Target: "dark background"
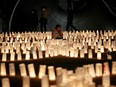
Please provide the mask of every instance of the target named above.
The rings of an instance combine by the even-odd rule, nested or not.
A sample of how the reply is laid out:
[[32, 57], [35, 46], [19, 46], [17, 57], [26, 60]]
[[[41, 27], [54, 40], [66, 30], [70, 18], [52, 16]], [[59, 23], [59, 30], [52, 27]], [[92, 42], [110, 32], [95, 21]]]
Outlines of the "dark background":
[[[67, 20], [67, 15], [66, 8], [67, 4], [66, 0], [20, 0], [20, 1], [17, 7], [13, 16], [12, 24], [11, 29], [11, 31], [33, 31], [32, 24], [32, 14], [31, 12], [34, 7], [37, 11], [38, 15], [37, 15], [39, 20], [41, 12], [41, 7], [44, 6], [46, 6], [48, 9], [49, 14], [48, 17], [48, 21], [47, 30], [49, 31], [53, 29], [56, 24], [61, 24], [62, 28], [62, 30], [65, 30], [65, 28]], [[99, 29], [97, 30], [106, 29], [115, 29], [116, 25], [116, 16], [115, 16], [111, 13], [103, 2], [102, 0], [73, 0], [74, 6], [73, 4], [74, 12], [74, 21], [73, 21], [75, 26], [80, 30], [94, 30]], [[8, 23], [13, 9], [15, 4], [16, 4], [17, 0], [2, 0], [4, 1], [0, 1], [0, 11], [3, 22], [2, 20], [2, 31], [8, 31]], [[116, 2], [115, 4], [114, 0], [104, 0], [111, 6], [112, 6], [114, 12], [115, 12]], [[39, 23], [38, 25], [38, 31], [39, 29]]]

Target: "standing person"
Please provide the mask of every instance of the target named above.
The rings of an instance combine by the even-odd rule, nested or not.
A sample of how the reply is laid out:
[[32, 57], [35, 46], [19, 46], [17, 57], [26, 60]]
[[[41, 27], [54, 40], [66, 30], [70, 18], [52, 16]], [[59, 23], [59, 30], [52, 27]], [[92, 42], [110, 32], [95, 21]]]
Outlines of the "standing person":
[[68, 31], [69, 27], [71, 27], [76, 31], [77, 30], [75, 26], [73, 24], [73, 9], [72, 2], [73, 4], [72, 0], [67, 0], [67, 20], [66, 31]]
[[41, 32], [46, 32], [47, 30], [46, 26], [47, 24], [48, 11], [46, 7], [43, 7], [42, 10], [41, 16], [39, 22], [40, 22], [40, 26]]
[[55, 39], [62, 39], [63, 38], [63, 34], [61, 29], [61, 25], [57, 24], [55, 27], [55, 28], [52, 32], [52, 38]]

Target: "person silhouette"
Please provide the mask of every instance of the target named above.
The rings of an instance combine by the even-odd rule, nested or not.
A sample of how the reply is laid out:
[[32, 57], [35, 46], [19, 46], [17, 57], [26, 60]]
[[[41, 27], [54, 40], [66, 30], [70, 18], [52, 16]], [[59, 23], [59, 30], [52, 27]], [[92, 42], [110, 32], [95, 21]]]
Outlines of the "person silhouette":
[[70, 26], [72, 28], [76, 31], [77, 30], [75, 26], [73, 24], [73, 17], [74, 19], [73, 14], [73, 9], [72, 2], [73, 4], [72, 0], [67, 0], [67, 18], [66, 31], [68, 31]]
[[46, 7], [43, 7], [42, 10], [41, 16], [39, 21], [40, 25], [41, 32], [46, 32], [47, 30], [46, 26], [47, 24], [48, 11]]

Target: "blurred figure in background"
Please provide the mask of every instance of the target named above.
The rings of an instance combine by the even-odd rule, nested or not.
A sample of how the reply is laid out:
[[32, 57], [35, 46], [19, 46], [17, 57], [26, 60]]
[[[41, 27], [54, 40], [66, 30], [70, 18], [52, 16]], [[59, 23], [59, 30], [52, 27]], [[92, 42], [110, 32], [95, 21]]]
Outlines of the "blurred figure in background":
[[55, 28], [52, 32], [52, 38], [55, 39], [62, 39], [63, 38], [63, 34], [61, 29], [61, 25], [57, 24], [55, 27]]
[[46, 7], [42, 7], [42, 11], [41, 16], [39, 21], [40, 25], [41, 32], [46, 32], [47, 30], [46, 26], [47, 24], [48, 11]]

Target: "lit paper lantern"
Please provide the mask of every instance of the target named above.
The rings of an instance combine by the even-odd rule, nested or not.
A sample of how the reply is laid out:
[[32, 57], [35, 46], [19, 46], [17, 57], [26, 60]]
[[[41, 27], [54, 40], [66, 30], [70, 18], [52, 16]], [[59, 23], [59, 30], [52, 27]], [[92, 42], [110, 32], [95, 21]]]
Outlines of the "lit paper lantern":
[[1, 73], [0, 72], [1, 76], [6, 76], [7, 75], [6, 71], [6, 67], [5, 63], [1, 63], [0, 67], [1, 71], [0, 69]]
[[24, 63], [20, 64], [19, 63], [19, 67], [21, 76], [27, 76], [26, 68]]
[[24, 76], [26, 77], [23, 77], [22, 83], [22, 87], [30, 87], [30, 78], [28, 76]]
[[100, 63], [96, 63], [96, 76], [99, 76], [97, 77], [102, 76], [102, 64]]
[[52, 81], [56, 80], [54, 68], [53, 66], [49, 66], [48, 69], [49, 80]]
[[9, 72], [10, 76], [15, 76], [15, 67], [14, 63], [10, 63], [9, 66]]
[[88, 58], [91, 58], [89, 59], [93, 58], [92, 49], [89, 49], [88, 54]]
[[29, 76], [33, 78], [34, 77], [36, 77], [34, 66], [33, 64], [28, 64], [28, 66]]
[[8, 54], [4, 53], [2, 55], [2, 61], [7, 61], [7, 55]]
[[49, 80], [47, 75], [46, 75], [42, 77], [41, 82], [41, 87], [49, 87]]
[[2, 87], [10, 87], [10, 83], [9, 78], [3, 78], [2, 80], [1, 78], [2, 83]]
[[15, 52], [12, 52], [10, 55], [10, 60], [13, 61], [15, 60]]
[[46, 71], [46, 65], [40, 65], [39, 68], [39, 72], [38, 77], [41, 79], [44, 75], [45, 77]]
[[97, 58], [99, 61], [102, 57], [102, 55], [100, 51], [98, 51], [97, 54]]
[[110, 87], [110, 75], [103, 75], [102, 80], [102, 85], [105, 87]]

